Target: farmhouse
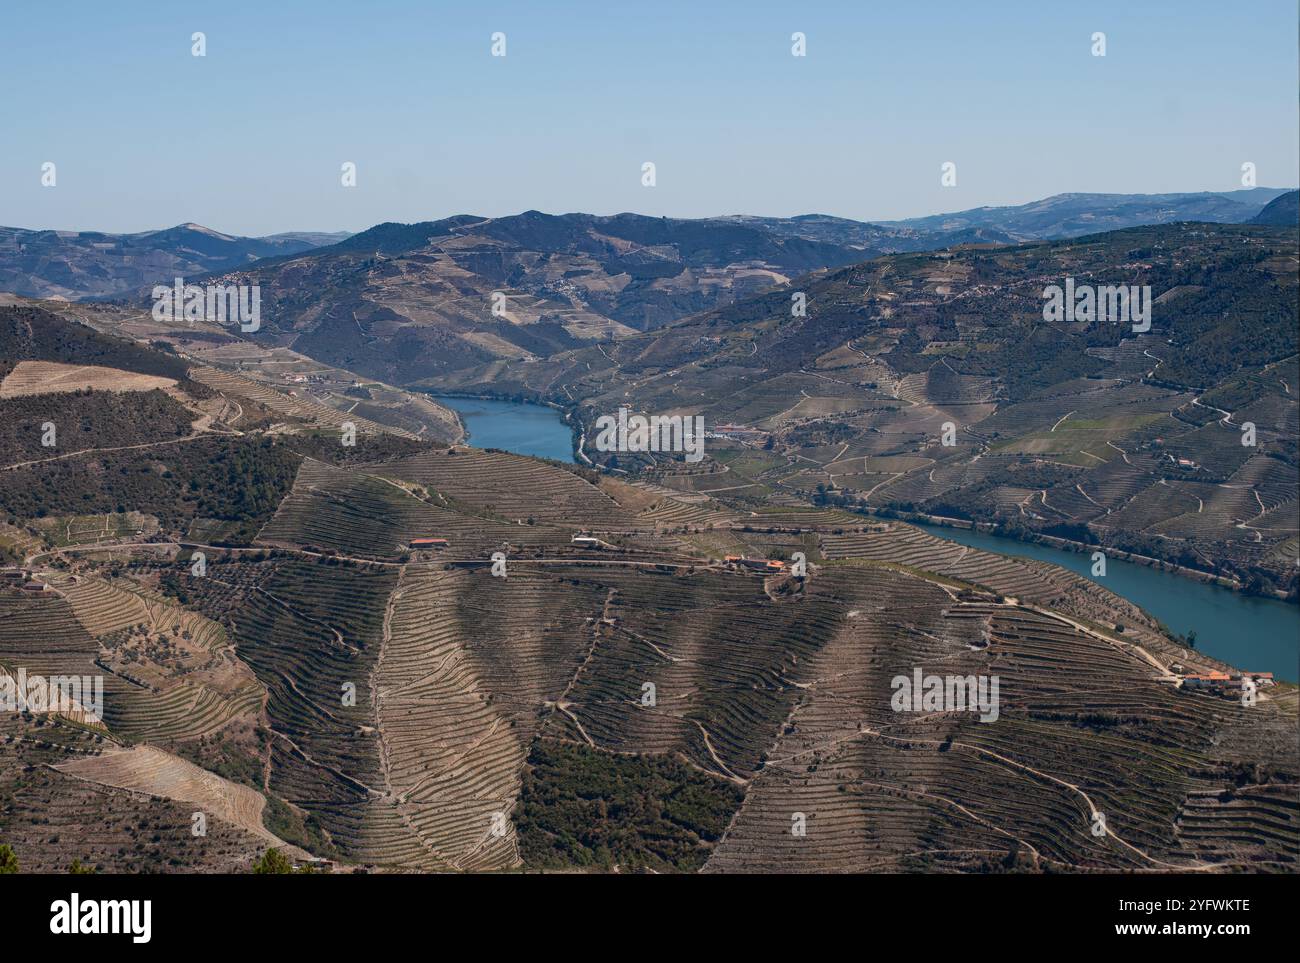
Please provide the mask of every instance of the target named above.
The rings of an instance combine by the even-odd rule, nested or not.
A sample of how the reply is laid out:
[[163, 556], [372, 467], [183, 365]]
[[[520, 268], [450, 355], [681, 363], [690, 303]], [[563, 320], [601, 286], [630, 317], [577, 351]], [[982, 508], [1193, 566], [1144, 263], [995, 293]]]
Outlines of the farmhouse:
[[328, 873], [338, 872], [343, 868], [336, 861], [321, 857], [309, 856], [294, 863], [294, 868], [298, 870], [309, 869], [317, 872]]
[[1182, 688], [1208, 692], [1216, 695], [1233, 698], [1239, 697], [1248, 684], [1252, 682], [1257, 687], [1273, 686], [1274, 682], [1273, 672], [1263, 672], [1227, 673], [1214, 671], [1203, 675], [1191, 675], [1184, 678]]
[[600, 540], [592, 536], [574, 535], [571, 539], [571, 544], [590, 547], [599, 547], [601, 544]]
[[742, 556], [728, 555], [723, 558], [726, 563], [737, 565], [753, 570], [768, 572], [777, 572], [786, 571], [787, 563], [781, 560], [753, 559]]
[[1190, 675], [1185, 677], [1183, 681], [1183, 687], [1214, 692], [1222, 692], [1230, 681], [1230, 676], [1226, 673], [1213, 671], [1203, 675]]
[[449, 543], [446, 538], [418, 537], [410, 540], [409, 545], [410, 550], [427, 549], [440, 549], [448, 547]]

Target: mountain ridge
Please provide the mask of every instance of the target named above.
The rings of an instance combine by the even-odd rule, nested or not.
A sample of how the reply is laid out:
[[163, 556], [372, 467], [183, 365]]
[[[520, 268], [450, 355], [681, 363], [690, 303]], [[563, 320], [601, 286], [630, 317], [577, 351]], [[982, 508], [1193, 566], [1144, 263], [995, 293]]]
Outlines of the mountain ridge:
[[1275, 198], [1247, 223], [1266, 225], [1295, 227], [1300, 219], [1300, 191], [1292, 191]]
[[1006, 231], [1018, 240], [1043, 240], [1073, 237], [1104, 230], [1181, 221], [1207, 221], [1215, 223], [1241, 223], [1256, 215], [1265, 205], [1291, 188], [1255, 188], [1228, 192], [1186, 192], [1155, 194], [1121, 194], [1078, 192], [1061, 193], [1020, 205], [979, 207], [955, 212], [881, 223], [888, 226], [906, 227], [924, 231], [953, 230], [969, 227], [991, 227]]
[[38, 230], [0, 226], [0, 290], [29, 297], [77, 299], [125, 296], [137, 288], [165, 282], [167, 277], [207, 274], [236, 268], [276, 254], [300, 253], [342, 239], [348, 235], [313, 232], [289, 232], [257, 238], [233, 236], [190, 221], [165, 228], [126, 234], [91, 231]]

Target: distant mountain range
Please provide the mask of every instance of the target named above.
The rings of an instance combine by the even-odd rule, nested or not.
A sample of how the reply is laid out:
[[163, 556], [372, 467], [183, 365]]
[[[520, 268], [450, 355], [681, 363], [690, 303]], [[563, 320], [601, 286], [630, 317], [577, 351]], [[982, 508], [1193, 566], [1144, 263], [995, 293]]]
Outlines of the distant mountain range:
[[355, 235], [295, 233], [258, 238], [231, 237], [193, 224], [133, 235], [0, 229], [0, 290], [36, 297], [113, 298], [146, 305], [151, 287], [180, 276], [260, 285], [263, 327], [255, 339], [294, 349], [322, 361], [392, 383], [409, 384], [479, 365], [533, 360], [601, 340], [655, 329], [784, 286], [798, 276], [819, 274], [888, 254], [941, 250], [966, 245], [1010, 244], [1175, 221], [1248, 222], [1287, 192], [1280, 188], [1221, 193], [1146, 195], [1064, 194], [1017, 207], [987, 208], [879, 225], [821, 214], [784, 218], [738, 215], [699, 219], [529, 212], [498, 218], [464, 215], [414, 224], [384, 223]]
[[393, 383], [408, 384], [480, 364], [526, 361], [571, 349], [589, 341], [649, 330], [783, 286], [795, 277], [823, 272], [887, 254], [929, 251], [971, 244], [1005, 244], [1084, 233], [1085, 223], [1096, 231], [1175, 220], [1247, 221], [1283, 191], [1262, 189], [1230, 193], [1144, 196], [1067, 194], [1018, 208], [985, 209], [940, 219], [881, 225], [822, 215], [783, 218], [735, 216], [690, 220], [623, 214], [603, 217], [584, 214], [550, 215], [535, 211], [502, 218], [464, 216], [414, 224], [385, 223], [326, 248], [255, 264], [242, 273], [246, 282], [261, 284], [266, 328], [260, 335], [313, 357]]
[[948, 232], [973, 229], [1001, 231], [1016, 241], [1061, 239], [1137, 226], [1187, 221], [1238, 223], [1249, 221], [1274, 199], [1287, 192], [1287, 188], [1256, 188], [1222, 193], [1206, 192], [1143, 195], [1076, 193], [1059, 194], [1024, 205], [1005, 207], [985, 207], [954, 213], [889, 222], [884, 225], [925, 232]]
[[[1020, 206], [983, 208], [892, 222], [865, 222], [818, 213], [786, 218], [738, 215], [698, 219], [654, 218], [629, 213], [605, 217], [582, 214], [549, 215], [534, 211], [498, 219], [467, 215], [411, 224], [383, 223], [361, 233], [287, 232], [263, 237], [234, 237], [191, 222], [160, 230], [131, 234], [0, 228], [0, 290], [31, 297], [118, 298], [179, 275], [189, 277], [240, 270], [259, 260], [290, 257], [324, 247], [336, 254], [406, 255], [441, 239], [456, 239], [450, 250], [465, 269], [511, 283], [548, 300], [555, 295], [571, 309], [580, 309], [560, 282], [590, 275], [594, 263], [605, 278], [626, 277], [604, 298], [587, 282], [591, 310], [609, 320], [644, 330], [761, 288], [763, 270], [786, 275], [839, 266], [883, 254], [931, 250], [969, 243], [1004, 243], [1065, 238], [1134, 226], [1182, 221], [1248, 223], [1280, 196], [1297, 192], [1278, 187], [1249, 190], [1147, 195], [1065, 193]], [[494, 269], [467, 238], [519, 255], [519, 263]], [[562, 258], [593, 262], [556, 271]], [[537, 252], [547, 261], [545, 268], [524, 252]], [[704, 268], [709, 277], [681, 276]]]
[[73, 299], [120, 296], [141, 287], [163, 282], [166, 277], [198, 275], [237, 269], [261, 258], [298, 253], [345, 239], [346, 233], [291, 232], [258, 238], [229, 236], [191, 222], [166, 229], [132, 234], [113, 234], [89, 231], [77, 232], [0, 227], [0, 290], [32, 297]]
[[781, 233], [762, 224], [719, 219], [683, 220], [624, 214], [605, 218], [583, 214], [552, 215], [531, 211], [503, 218], [463, 216], [415, 224], [381, 224], [334, 246], [254, 265], [240, 276], [261, 286], [265, 335], [320, 359], [348, 360], [368, 375], [407, 382], [444, 371], [499, 360], [523, 360], [573, 348], [588, 341], [657, 328], [685, 316], [771, 289], [798, 275], [868, 259], [879, 250]]

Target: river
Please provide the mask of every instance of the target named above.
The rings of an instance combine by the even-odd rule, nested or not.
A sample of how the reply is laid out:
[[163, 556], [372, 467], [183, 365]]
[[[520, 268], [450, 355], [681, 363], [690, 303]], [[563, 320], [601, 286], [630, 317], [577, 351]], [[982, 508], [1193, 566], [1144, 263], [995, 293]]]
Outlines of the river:
[[[1247, 597], [1225, 588], [1134, 563], [1111, 558], [1107, 560], [1107, 575], [1095, 581], [1146, 610], [1177, 634], [1196, 633], [1196, 648], [1241, 669], [1273, 672], [1278, 680], [1300, 681], [1300, 607], [1276, 600]], [[521, 454], [573, 462], [572, 433], [559, 410], [536, 404], [434, 395], [435, 401], [458, 412], [469, 433], [469, 443], [482, 448], [497, 448]], [[1091, 579], [1091, 556], [968, 530], [928, 525], [917, 525], [931, 534], [994, 553], [1032, 558], [1053, 563]]]
[[457, 412], [465, 426], [469, 444], [481, 448], [496, 448], [520, 454], [574, 463], [572, 432], [559, 411], [544, 405], [497, 400], [431, 395], [434, 401]]

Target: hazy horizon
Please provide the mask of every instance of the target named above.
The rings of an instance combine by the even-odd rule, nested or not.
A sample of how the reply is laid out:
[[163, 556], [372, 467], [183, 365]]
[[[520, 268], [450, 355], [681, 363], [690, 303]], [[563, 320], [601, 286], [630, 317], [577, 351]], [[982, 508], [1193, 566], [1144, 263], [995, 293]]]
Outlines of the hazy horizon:
[[[192, 221], [232, 235], [261, 236], [289, 231], [355, 232], [385, 221], [435, 220], [466, 211], [493, 218], [530, 210], [702, 218], [725, 211], [781, 218], [814, 212], [877, 222], [1028, 202], [1059, 193], [1181, 193], [1242, 190], [1241, 165], [1253, 163], [1259, 185], [1292, 182], [1300, 165], [1293, 3], [1264, 0], [1244, 19], [1210, 3], [1092, 3], [1085, 9], [1044, 9], [1027, 2], [982, 9], [949, 2], [906, 10], [833, 2], [806, 8], [766, 2], [709, 6], [667, 2], [648, 10], [581, 5], [561, 19], [545, 9], [509, 2], [474, 9], [396, 0], [360, 8], [336, 3], [268, 5], [235, 2], [207, 11], [153, 3], [110, 7], [78, 1], [11, 5], [0, 47], [10, 68], [11, 91], [0, 106], [8, 147], [0, 156], [0, 223], [46, 229], [135, 233]], [[957, 185], [941, 186], [941, 164], [956, 164]], [[56, 164], [57, 186], [41, 186], [42, 164]], [[341, 186], [343, 163], [356, 164], [356, 187]], [[642, 186], [642, 163], [656, 164], [656, 186]], [[505, 56], [493, 56], [493, 34], [505, 34]], [[805, 56], [792, 55], [794, 33], [804, 34]], [[1105, 56], [1093, 56], [1096, 32], [1105, 33]], [[204, 56], [193, 56], [193, 33], [203, 32]]]
[[1253, 189], [1240, 188], [1235, 191], [1165, 191], [1146, 194], [1115, 192], [1090, 192], [1066, 191], [1002, 205], [983, 205], [957, 210], [941, 210], [895, 218], [853, 218], [827, 211], [810, 211], [781, 215], [743, 211], [682, 217], [647, 213], [633, 210], [610, 211], [606, 212], [586, 210], [548, 211], [531, 208], [491, 215], [470, 211], [458, 211], [431, 217], [393, 218], [368, 224], [358, 229], [301, 228], [283, 227], [263, 234], [247, 235], [225, 230], [218, 226], [191, 220], [183, 220], [133, 231], [117, 231], [96, 227], [35, 226], [15, 224], [4, 224], [0, 226], [25, 230], [51, 230], [62, 233], [98, 233], [120, 235], [145, 234], [191, 225], [231, 237], [270, 237], [301, 234], [357, 234], [383, 223], [413, 224], [434, 222], [462, 216], [498, 219], [517, 216], [533, 211], [549, 216], [585, 215], [599, 217], [613, 217], [625, 215], [652, 217], [666, 217], [676, 220], [706, 220], [741, 217], [792, 219], [803, 217], [826, 217], [871, 224], [890, 224], [942, 215], [953, 215], [986, 208], [1016, 207], [1048, 199], [1053, 196], [1090, 194], [1135, 197], [1168, 194], [1194, 194], [1203, 193], [1226, 194], [1252, 190], [1290, 192], [1300, 188], [1293, 186], [1260, 185]]

